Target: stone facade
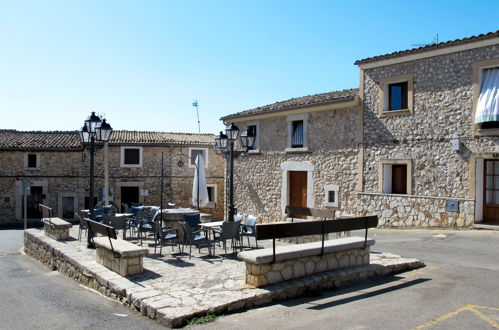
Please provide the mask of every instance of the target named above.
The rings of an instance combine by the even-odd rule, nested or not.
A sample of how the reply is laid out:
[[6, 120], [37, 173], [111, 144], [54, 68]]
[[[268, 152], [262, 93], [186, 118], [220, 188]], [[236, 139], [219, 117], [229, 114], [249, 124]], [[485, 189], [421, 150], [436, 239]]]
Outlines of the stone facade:
[[289, 202], [289, 171], [307, 171], [307, 207], [325, 207], [325, 185], [337, 185], [339, 189], [339, 196], [338, 207], [331, 207], [336, 209], [349, 209], [355, 196], [358, 156], [357, 144], [359, 143], [361, 135], [358, 129], [360, 123], [359, 108], [354, 106], [307, 113], [308, 135], [308, 145], [307, 150], [294, 152], [287, 149], [287, 116], [286, 111], [272, 118], [237, 122], [242, 132], [246, 129], [248, 122], [258, 124], [259, 144], [258, 152], [252, 151], [241, 156], [236, 160], [234, 184], [235, 188], [235, 204], [239, 212], [261, 216], [260, 221], [265, 222], [281, 221], [284, 216], [285, 207]]
[[[21, 132], [0, 130], [1, 139], [8, 141], [0, 141], [0, 223], [12, 223], [21, 222], [23, 218], [21, 188], [23, 180], [31, 183], [32, 195], [37, 194], [38, 201], [53, 208], [55, 216], [63, 218], [63, 203], [73, 203], [72, 212], [85, 208], [85, 200], [89, 195], [89, 149], [83, 150], [79, 145], [79, 139], [75, 132], [71, 132], [76, 142], [76, 147], [67, 143], [55, 149], [50, 144], [50, 135], [57, 139], [58, 132]], [[121, 200], [121, 187], [136, 187], [145, 193], [139, 195], [139, 201], [147, 205], [159, 205], [161, 186], [161, 152], [164, 156], [164, 203], [175, 202], [178, 207], [192, 207], [191, 198], [195, 167], [189, 166], [189, 156], [190, 148], [205, 149], [208, 155], [208, 160], [206, 170], [207, 184], [216, 187], [216, 203], [209, 208], [201, 208], [201, 212], [213, 214], [213, 219], [221, 219], [224, 214], [224, 159], [212, 150], [211, 145], [213, 139], [212, 135], [200, 135], [200, 142], [186, 142], [182, 143], [166, 140], [160, 143], [143, 141], [134, 143], [133, 136], [141, 132], [128, 132], [132, 138], [127, 141], [110, 142], [108, 149], [109, 179], [109, 187], [114, 190], [113, 201], [120, 206]], [[121, 150], [122, 146], [141, 146], [143, 151], [141, 167], [121, 167]], [[94, 179], [95, 192], [93, 196], [98, 197], [98, 189], [104, 187], [104, 148], [98, 147], [95, 154]], [[33, 147], [25, 146], [15, 147], [17, 136], [21, 134], [35, 139], [40, 136], [48, 140], [45, 145]], [[28, 154], [36, 154], [38, 163], [37, 168], [26, 168], [26, 159]], [[33, 197], [28, 197], [28, 205], [35, 209]], [[9, 140], [14, 140], [13, 146], [4, 146]], [[28, 210], [28, 218], [36, 219]], [[178, 167], [180, 160], [183, 166]], [[172, 155], [171, 161], [167, 159]]]
[[[483, 180], [476, 172], [477, 163], [481, 159], [492, 159], [499, 150], [497, 133], [490, 136], [477, 135], [473, 122], [473, 67], [477, 63], [499, 57], [499, 44], [412, 60], [366, 68], [361, 63], [361, 85], [364, 113], [362, 191], [356, 200], [355, 214], [379, 214], [380, 225], [390, 227], [427, 227], [432, 226], [455, 227], [471, 226], [476, 221], [481, 221], [481, 215], [474, 205], [483, 203], [479, 198], [482, 191], [476, 187], [476, 181]], [[399, 76], [412, 78], [413, 86], [412, 97], [413, 107], [411, 113], [384, 113], [380, 112], [383, 81]], [[407, 195], [383, 194], [383, 164], [407, 159], [411, 175]], [[456, 211], [446, 210], [446, 200], [456, 201], [459, 205]], [[451, 141], [458, 138], [460, 145], [459, 150], [453, 150]]]
[[[481, 68], [499, 67], [499, 40], [497, 32], [486, 35], [367, 59], [356, 62], [361, 70], [358, 106], [351, 104], [343, 109], [329, 109], [324, 100], [329, 100], [346, 91], [301, 97], [241, 112], [221, 118], [227, 123], [234, 122], [244, 129], [248, 125], [257, 126], [258, 151], [241, 156], [237, 161], [235, 184], [235, 203], [240, 212], [260, 215], [263, 222], [280, 221], [284, 219], [284, 207], [289, 201], [289, 171], [308, 171], [307, 207], [332, 207], [340, 213], [361, 216], [368, 214], [379, 215], [380, 226], [393, 227], [468, 227], [484, 220], [484, 163], [490, 160], [499, 161], [499, 129], [480, 129], [473, 122], [479, 90]], [[299, 152], [290, 152], [287, 144], [289, 133], [288, 117], [298, 115], [307, 117], [308, 148]], [[386, 111], [384, 107], [387, 102], [390, 84], [407, 81], [407, 108], [399, 111]], [[394, 193], [386, 187], [391, 184], [391, 168], [394, 164], [399, 169], [405, 167], [405, 192]], [[337, 186], [339, 195], [335, 206], [325, 202], [326, 186]], [[344, 93], [339, 103], [347, 101]]]

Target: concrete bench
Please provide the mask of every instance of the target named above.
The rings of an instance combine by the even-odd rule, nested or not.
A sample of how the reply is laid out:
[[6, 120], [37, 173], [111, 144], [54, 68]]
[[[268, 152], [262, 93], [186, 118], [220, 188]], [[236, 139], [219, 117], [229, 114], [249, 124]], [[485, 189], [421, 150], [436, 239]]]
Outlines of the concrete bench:
[[149, 253], [148, 249], [120, 239], [112, 239], [112, 247], [108, 237], [95, 237], [93, 241], [96, 247], [96, 262], [116, 272], [123, 276], [135, 275], [143, 272], [143, 257]]
[[69, 238], [69, 230], [72, 226], [72, 224], [62, 219], [55, 217], [50, 218], [42, 218], [42, 222], [44, 225], [44, 229], [45, 235], [52, 238], [56, 240], [65, 240]]
[[104, 235], [104, 237], [93, 237], [92, 241], [96, 247], [96, 262], [118, 273], [122, 276], [126, 276], [139, 274], [143, 272], [143, 257], [149, 253], [147, 248], [138, 246], [134, 244], [117, 238], [116, 231], [113, 227], [103, 224], [94, 221], [86, 218], [89, 228], [92, 232]]
[[285, 246], [275, 247], [275, 263], [274, 260], [274, 252], [272, 248], [240, 252], [237, 257], [246, 263], [246, 283], [258, 287], [273, 284], [314, 274], [326, 271], [365, 265], [369, 265], [370, 255], [370, 246], [376, 242], [372, 239], [368, 239], [357, 237], [349, 237], [324, 241], [324, 248], [321, 242], [316, 242]]

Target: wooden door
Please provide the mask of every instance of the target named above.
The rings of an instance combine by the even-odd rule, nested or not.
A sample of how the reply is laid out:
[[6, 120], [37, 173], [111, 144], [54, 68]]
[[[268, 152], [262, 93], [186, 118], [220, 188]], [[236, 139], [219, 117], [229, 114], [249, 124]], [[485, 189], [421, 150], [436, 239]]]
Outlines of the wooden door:
[[407, 165], [403, 164], [401, 165], [392, 165], [392, 193], [395, 194], [407, 194]]
[[[307, 207], [307, 171], [289, 171], [289, 205], [294, 206]], [[303, 216], [302, 218], [307, 218]]]
[[484, 211], [483, 218], [484, 222], [491, 223], [499, 223], [499, 160], [484, 160], [484, 174], [484, 205], [483, 209]]

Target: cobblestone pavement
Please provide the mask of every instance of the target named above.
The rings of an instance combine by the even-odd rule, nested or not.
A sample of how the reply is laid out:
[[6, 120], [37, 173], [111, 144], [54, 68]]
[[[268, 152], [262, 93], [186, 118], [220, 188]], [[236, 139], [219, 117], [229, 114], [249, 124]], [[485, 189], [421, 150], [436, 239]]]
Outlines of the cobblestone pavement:
[[[138, 310], [149, 317], [169, 326], [181, 326], [190, 318], [198, 316], [209, 311], [224, 313], [269, 303], [274, 300], [280, 300], [298, 296], [309, 289], [319, 289], [341, 285], [347, 282], [364, 279], [372, 276], [389, 274], [419, 267], [423, 265], [418, 259], [406, 259], [390, 254], [371, 254], [371, 265], [323, 273], [263, 288], [255, 288], [245, 284], [245, 263], [237, 260], [235, 252], [225, 255], [221, 247], [216, 247], [215, 257], [208, 255], [207, 249], [198, 250], [193, 248], [191, 259], [186, 253], [180, 254], [177, 245], [172, 252], [171, 246], [163, 246], [163, 255], [159, 256], [159, 248], [155, 253], [152, 239], [144, 240], [143, 245], [150, 249], [150, 254], [144, 260], [145, 273], [124, 278], [95, 262], [95, 250], [86, 249], [86, 237], [81, 241], [77, 241], [78, 228], [71, 228], [71, 240], [59, 242], [46, 237], [41, 230], [33, 229], [28, 230], [25, 248], [27, 253], [85, 285], [93, 288], [106, 295]], [[271, 246], [271, 241], [259, 242], [259, 247]], [[129, 241], [140, 244], [137, 240], [127, 238]], [[278, 241], [278, 245], [290, 244]]]

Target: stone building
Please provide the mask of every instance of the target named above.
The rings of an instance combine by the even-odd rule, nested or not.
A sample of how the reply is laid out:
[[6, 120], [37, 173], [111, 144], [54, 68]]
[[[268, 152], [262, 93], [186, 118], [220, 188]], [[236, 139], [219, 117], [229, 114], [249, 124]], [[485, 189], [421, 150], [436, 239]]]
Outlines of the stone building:
[[[380, 215], [380, 225], [401, 227], [408, 226], [424, 227], [431, 226], [468, 226], [482, 222], [499, 222], [499, 107], [499, 30], [497, 32], [364, 59], [356, 62], [360, 69], [360, 94], [363, 110], [363, 143], [359, 150], [361, 165], [356, 213], [372, 213]], [[495, 97], [497, 116], [484, 123], [476, 124], [477, 104], [480, 94], [484, 94], [484, 76], [495, 74], [496, 93]]]
[[241, 213], [248, 213], [262, 216], [262, 220], [268, 222], [282, 220], [287, 204], [310, 207], [328, 207], [349, 209], [355, 199], [355, 191], [358, 163], [358, 146], [361, 142], [362, 130], [361, 111], [357, 88], [343, 91], [320, 94], [297, 98], [230, 115], [222, 118], [227, 123], [236, 123], [242, 132], [249, 128], [256, 136], [252, 150], [236, 159], [235, 171], [235, 204]]
[[[209, 134], [196, 134], [120, 131], [114, 131], [107, 148], [103, 146], [98, 146], [95, 155], [95, 190], [94, 195], [96, 199], [103, 196], [105, 154], [108, 160], [110, 196], [116, 204], [136, 202], [141, 202], [147, 205], [159, 205], [161, 186], [161, 152], [164, 158], [164, 202], [174, 202], [181, 207], [192, 207], [191, 196], [195, 167], [194, 162], [198, 153], [205, 154], [207, 184], [211, 202], [210, 207], [201, 211], [213, 214], [216, 219], [224, 216], [224, 161], [222, 157], [215, 154], [211, 147], [215, 138]], [[58, 217], [72, 219], [76, 210], [89, 207], [89, 149], [83, 149], [77, 132], [24, 132], [13, 130], [0, 130], [0, 223], [12, 223], [23, 219], [22, 181], [28, 181], [32, 189], [27, 201], [27, 218], [39, 219], [36, 204], [41, 203], [51, 206]]]
[[[261, 215], [264, 221], [283, 220], [285, 204], [313, 207], [330, 207], [354, 215], [377, 214], [380, 218], [380, 225], [389, 227], [468, 226], [482, 222], [499, 222], [499, 113], [488, 117], [488, 122], [474, 124], [480, 95], [484, 95], [483, 80], [485, 76], [499, 75], [499, 31], [492, 33], [364, 59], [356, 62], [360, 69], [360, 88], [297, 98], [222, 117], [225, 123], [235, 122], [242, 129], [248, 128], [257, 134], [254, 150], [236, 160], [236, 206], [241, 212]], [[495, 92], [495, 103], [499, 103], [499, 95]], [[499, 87], [499, 77], [496, 82], [496, 92]]]

